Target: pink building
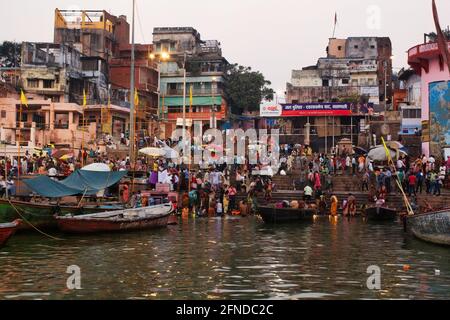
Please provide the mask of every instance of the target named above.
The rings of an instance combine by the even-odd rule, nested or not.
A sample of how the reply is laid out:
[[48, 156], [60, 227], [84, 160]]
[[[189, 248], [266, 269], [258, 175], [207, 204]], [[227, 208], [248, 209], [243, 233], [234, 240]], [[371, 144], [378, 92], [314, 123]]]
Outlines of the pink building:
[[28, 101], [28, 107], [22, 106], [22, 116], [20, 119], [20, 100], [18, 95], [9, 93], [7, 97], [0, 98], [0, 140], [12, 145], [20, 145], [25, 148], [42, 148], [49, 144], [67, 147], [79, 150], [84, 137], [85, 145], [96, 138], [96, 128], [95, 123], [89, 124], [84, 131], [80, 130], [80, 124], [82, 124], [82, 117], [83, 111], [81, 106], [73, 103], [55, 103], [48, 99], [44, 99], [39, 96], [27, 95]]
[[[450, 122], [449, 118], [450, 110], [450, 74], [447, 65], [444, 63], [436, 41], [415, 46], [408, 51], [408, 63], [421, 77], [421, 88], [422, 130], [422, 152], [428, 156], [432, 154], [437, 157], [441, 157], [443, 149], [450, 146]], [[450, 42], [447, 43], [450, 51]]]

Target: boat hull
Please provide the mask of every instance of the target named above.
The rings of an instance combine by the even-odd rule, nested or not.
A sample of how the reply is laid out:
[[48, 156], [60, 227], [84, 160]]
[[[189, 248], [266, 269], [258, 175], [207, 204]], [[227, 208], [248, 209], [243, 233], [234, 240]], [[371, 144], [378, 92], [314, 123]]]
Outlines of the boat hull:
[[[11, 204], [7, 199], [0, 199], [0, 223], [11, 221], [24, 218], [24, 219], [40, 229], [53, 229], [57, 228], [57, 224], [54, 215], [77, 215], [108, 211], [116, 210], [118, 209], [113, 207], [93, 206], [84, 206], [80, 207], [72, 206], [56, 206], [48, 204], [42, 204], [22, 201], [10, 200]], [[26, 222], [20, 225], [19, 230], [29, 230], [33, 228]], [[18, 214], [15, 208], [19, 211], [21, 215]]]
[[20, 221], [17, 220], [12, 223], [0, 224], [0, 247], [4, 245], [8, 240], [16, 231], [20, 224]]
[[417, 238], [422, 240], [428, 242], [441, 245], [450, 245], [450, 210], [443, 210], [443, 211], [407, 216], [405, 217], [407, 230], [411, 233]]
[[397, 210], [391, 208], [383, 207], [378, 207], [374, 206], [376, 207], [370, 207], [365, 209], [364, 214], [368, 221], [395, 221], [397, 217]]
[[260, 206], [258, 209], [259, 214], [265, 223], [276, 223], [299, 222], [313, 222], [315, 213], [316, 215], [316, 210], [312, 209], [303, 209], [281, 208], [277, 208], [270, 206]]
[[[138, 218], [117, 218], [113, 219], [103, 218], [98, 218], [93, 215], [85, 215], [73, 217], [69, 216], [60, 216], [56, 217], [58, 228], [62, 231], [67, 233], [88, 234], [108, 232], [119, 232], [143, 230], [147, 229], [158, 228], [167, 226], [172, 209], [169, 206], [165, 212], [153, 216]], [[143, 208], [140, 210], [151, 210], [152, 206], [147, 208]], [[154, 207], [163, 207], [162, 205]], [[124, 212], [127, 210], [123, 210], [119, 212]], [[111, 211], [111, 215], [115, 214]]]

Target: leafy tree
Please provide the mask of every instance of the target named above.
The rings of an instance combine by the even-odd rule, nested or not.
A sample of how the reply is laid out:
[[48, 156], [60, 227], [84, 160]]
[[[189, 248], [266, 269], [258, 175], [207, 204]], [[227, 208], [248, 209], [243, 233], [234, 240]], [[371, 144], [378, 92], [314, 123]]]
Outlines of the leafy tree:
[[245, 111], [255, 111], [259, 110], [262, 99], [272, 100], [274, 96], [274, 90], [270, 88], [271, 82], [265, 79], [263, 74], [258, 71], [254, 71], [249, 67], [245, 67], [237, 64], [233, 64], [228, 66], [224, 76], [224, 89], [225, 95], [231, 107], [232, 113], [240, 115]]
[[[437, 42], [437, 33], [435, 32], [431, 32], [425, 35], [427, 36], [429, 41], [433, 42]], [[446, 29], [448, 30], [442, 30], [444, 35], [444, 38], [445, 36], [447, 40], [450, 40], [450, 29]]]
[[19, 43], [12, 42], [8, 41], [4, 41], [0, 46], [0, 66], [3, 67], [19, 67], [20, 65], [21, 49], [21, 44]]

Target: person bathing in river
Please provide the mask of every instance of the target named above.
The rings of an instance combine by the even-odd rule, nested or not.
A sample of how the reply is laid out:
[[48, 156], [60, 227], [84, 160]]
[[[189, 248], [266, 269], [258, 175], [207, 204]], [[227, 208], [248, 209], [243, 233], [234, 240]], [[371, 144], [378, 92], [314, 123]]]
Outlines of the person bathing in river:
[[338, 212], [338, 199], [336, 195], [333, 195], [330, 200], [331, 200], [330, 214], [333, 216], [337, 216]]
[[355, 216], [356, 214], [356, 198], [350, 193], [348, 198], [344, 205], [343, 212], [344, 216], [349, 216], [347, 215]]

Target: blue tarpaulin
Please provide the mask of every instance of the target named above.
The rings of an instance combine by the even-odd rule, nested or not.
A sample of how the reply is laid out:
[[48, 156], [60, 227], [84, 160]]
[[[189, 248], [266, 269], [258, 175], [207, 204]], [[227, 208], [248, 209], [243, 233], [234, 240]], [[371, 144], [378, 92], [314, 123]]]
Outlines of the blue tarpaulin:
[[46, 176], [40, 176], [34, 179], [29, 179], [23, 181], [32, 191], [44, 197], [55, 198], [74, 195], [92, 195], [119, 182], [127, 173], [127, 171], [109, 172], [102, 172], [81, 170], [77, 170], [67, 178], [61, 181], [56, 181]]

